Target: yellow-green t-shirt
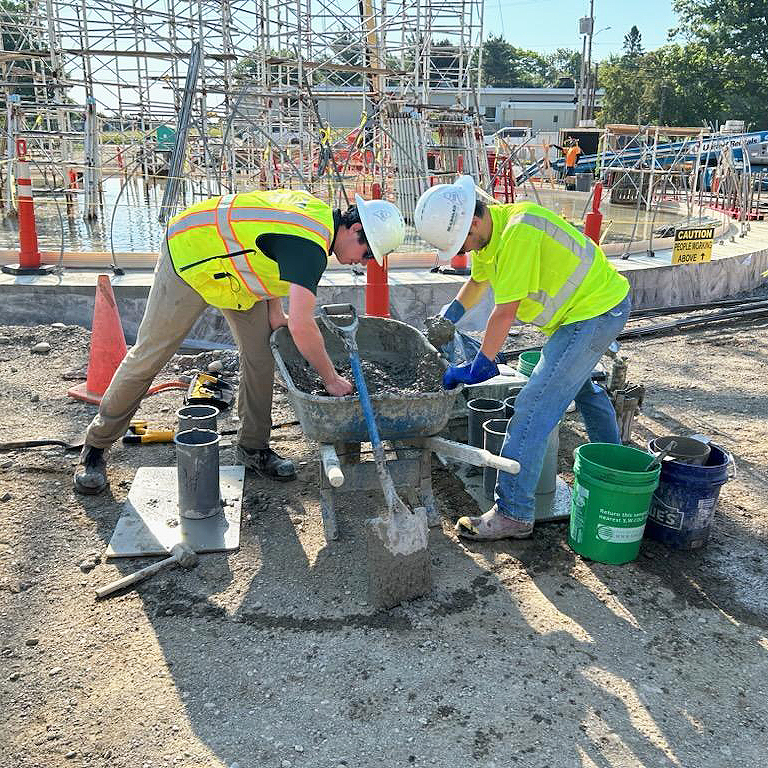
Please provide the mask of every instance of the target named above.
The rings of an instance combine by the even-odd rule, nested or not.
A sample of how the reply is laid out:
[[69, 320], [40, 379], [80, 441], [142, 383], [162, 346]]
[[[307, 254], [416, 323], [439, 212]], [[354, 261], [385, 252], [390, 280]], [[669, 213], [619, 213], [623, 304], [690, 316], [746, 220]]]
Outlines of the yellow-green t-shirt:
[[487, 246], [473, 254], [471, 276], [477, 282], [489, 281], [493, 289], [496, 304], [520, 301], [516, 318], [521, 322], [535, 325], [548, 336], [560, 326], [595, 317], [611, 309], [623, 300], [629, 292], [629, 283], [608, 261], [601, 249], [569, 223], [548, 209], [530, 202], [488, 206], [493, 225], [491, 240]]

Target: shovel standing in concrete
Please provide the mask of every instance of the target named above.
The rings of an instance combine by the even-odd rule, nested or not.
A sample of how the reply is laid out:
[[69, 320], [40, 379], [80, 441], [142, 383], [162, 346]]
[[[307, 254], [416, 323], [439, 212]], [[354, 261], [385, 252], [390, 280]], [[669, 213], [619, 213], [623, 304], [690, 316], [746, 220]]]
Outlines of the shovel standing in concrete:
[[[320, 317], [327, 328], [340, 337], [349, 355], [353, 375], [372, 445], [377, 473], [382, 486], [387, 509], [386, 514], [366, 522], [368, 565], [368, 589], [369, 603], [380, 608], [391, 608], [405, 601], [427, 594], [431, 588], [431, 573], [428, 546], [428, 528], [425, 508], [419, 507], [411, 511], [399, 497], [387, 467], [382, 445], [360, 361], [356, 340], [358, 321], [356, 310], [348, 304], [321, 306]], [[342, 327], [330, 319], [331, 315], [351, 315], [351, 324]]]

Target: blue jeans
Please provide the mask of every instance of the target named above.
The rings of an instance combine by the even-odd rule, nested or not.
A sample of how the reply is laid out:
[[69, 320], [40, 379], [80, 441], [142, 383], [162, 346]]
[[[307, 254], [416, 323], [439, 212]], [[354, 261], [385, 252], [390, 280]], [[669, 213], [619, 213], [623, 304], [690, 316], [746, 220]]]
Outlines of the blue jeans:
[[624, 326], [629, 316], [631, 303], [628, 295], [616, 307], [597, 317], [562, 326], [554, 333], [543, 347], [542, 354], [528, 381], [516, 398], [514, 415], [510, 420], [500, 455], [520, 462], [521, 470], [517, 475], [499, 472], [495, 491], [497, 507], [502, 514], [522, 522], [533, 522], [535, 511], [535, 491], [543, 465], [548, 435], [557, 425], [571, 402], [575, 401], [585, 423], [590, 441], [620, 444], [620, 435], [614, 409], [605, 391], [591, 381], [592, 370]]

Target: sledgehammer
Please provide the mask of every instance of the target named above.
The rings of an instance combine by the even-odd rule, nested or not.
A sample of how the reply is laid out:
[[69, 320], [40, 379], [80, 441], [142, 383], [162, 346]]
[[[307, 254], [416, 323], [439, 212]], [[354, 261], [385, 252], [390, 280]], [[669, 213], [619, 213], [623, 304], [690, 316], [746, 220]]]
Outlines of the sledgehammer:
[[182, 542], [176, 544], [171, 548], [169, 557], [139, 570], [127, 576], [121, 578], [107, 585], [96, 588], [96, 598], [100, 599], [116, 591], [139, 582], [167, 567], [177, 563], [185, 568], [192, 568], [198, 561], [198, 555]]

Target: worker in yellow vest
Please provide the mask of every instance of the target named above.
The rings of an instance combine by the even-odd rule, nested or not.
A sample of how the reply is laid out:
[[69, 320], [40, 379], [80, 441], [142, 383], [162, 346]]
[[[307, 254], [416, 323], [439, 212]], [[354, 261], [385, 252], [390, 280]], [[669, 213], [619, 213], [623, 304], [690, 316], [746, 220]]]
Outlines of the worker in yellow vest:
[[472, 362], [447, 368], [443, 382], [446, 389], [484, 381], [499, 373], [495, 360], [513, 323], [534, 325], [549, 338], [528, 381], [517, 397], [500, 454], [520, 462], [520, 474], [498, 473], [494, 507], [480, 517], [460, 517], [456, 526], [458, 534], [474, 540], [529, 537], [534, 529], [535, 491], [544, 461], [547, 438], [574, 399], [593, 442], [621, 443], [614, 409], [605, 391], [590, 380], [593, 368], [625, 325], [630, 311], [629, 282], [617, 272], [597, 245], [554, 212], [530, 202], [488, 206], [477, 199], [473, 178], [464, 175], [453, 185], [442, 184], [431, 188], [422, 195], [415, 210], [415, 223], [419, 236], [437, 248], [442, 259], [472, 251], [471, 275], [443, 314], [443, 322], [455, 323], [481, 299], [488, 286], [493, 290], [495, 306], [488, 320], [481, 348]]
[[[85, 444], [74, 478], [75, 491], [96, 495], [107, 486], [105, 450], [122, 436], [157, 373], [177, 350], [208, 305], [222, 310], [240, 351], [241, 378], [238, 395], [239, 432], [236, 453], [238, 462], [276, 481], [295, 478], [294, 464], [269, 448], [274, 363], [269, 346], [270, 331], [286, 324], [300, 353], [317, 370], [330, 396], [350, 395], [353, 385], [335, 371], [313, 315], [318, 284], [332, 252], [341, 264], [352, 265], [375, 259], [380, 265], [385, 255], [399, 246], [404, 238], [404, 221], [397, 207], [386, 201], [355, 198], [356, 204], [343, 213], [308, 193], [294, 190], [274, 190], [225, 195], [201, 201], [170, 219], [136, 341], [117, 370], [85, 435]], [[288, 297], [288, 316], [284, 314], [281, 298]]]

